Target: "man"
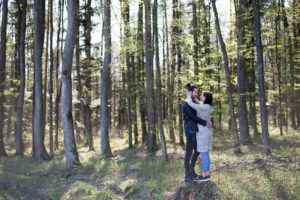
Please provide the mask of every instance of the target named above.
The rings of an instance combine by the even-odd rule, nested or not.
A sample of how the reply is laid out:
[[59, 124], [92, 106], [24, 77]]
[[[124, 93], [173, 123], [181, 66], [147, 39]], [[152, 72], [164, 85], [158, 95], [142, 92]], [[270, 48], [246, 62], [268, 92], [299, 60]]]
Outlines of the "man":
[[[196, 141], [196, 132], [198, 131], [198, 127], [197, 124], [200, 124], [209, 128], [211, 128], [212, 124], [198, 117], [197, 116], [196, 111], [190, 107], [186, 101], [184, 101], [182, 106], [183, 108], [184, 126], [186, 138], [186, 151], [184, 164], [185, 168], [185, 181], [191, 183], [195, 183], [194, 179], [198, 176], [195, 172], [194, 168], [198, 157], [200, 153], [196, 151], [197, 144]], [[189, 84], [187, 84], [188, 95], [192, 97], [193, 101], [197, 96], [198, 94], [198, 88], [193, 85]]]

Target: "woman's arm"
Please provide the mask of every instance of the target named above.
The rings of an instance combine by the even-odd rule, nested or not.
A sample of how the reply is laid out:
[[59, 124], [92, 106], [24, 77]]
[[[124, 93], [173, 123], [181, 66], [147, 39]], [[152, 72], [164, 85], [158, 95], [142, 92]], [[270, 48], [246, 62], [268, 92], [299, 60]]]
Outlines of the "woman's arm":
[[193, 102], [190, 96], [189, 97], [188, 95], [187, 100], [188, 105], [198, 112], [200, 112], [208, 109], [207, 108], [205, 105], [201, 104], [197, 104]]

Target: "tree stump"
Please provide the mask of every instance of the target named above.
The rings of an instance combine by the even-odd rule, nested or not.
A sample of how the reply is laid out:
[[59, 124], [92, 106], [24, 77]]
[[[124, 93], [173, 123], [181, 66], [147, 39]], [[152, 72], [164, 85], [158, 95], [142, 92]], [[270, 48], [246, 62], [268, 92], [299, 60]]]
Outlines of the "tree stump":
[[186, 183], [183, 184], [183, 185], [176, 189], [173, 200], [187, 200], [206, 199], [210, 199], [208, 200], [214, 199], [218, 199], [217, 196], [216, 191], [215, 193], [216, 184], [210, 181], [206, 182], [202, 182], [194, 184]]

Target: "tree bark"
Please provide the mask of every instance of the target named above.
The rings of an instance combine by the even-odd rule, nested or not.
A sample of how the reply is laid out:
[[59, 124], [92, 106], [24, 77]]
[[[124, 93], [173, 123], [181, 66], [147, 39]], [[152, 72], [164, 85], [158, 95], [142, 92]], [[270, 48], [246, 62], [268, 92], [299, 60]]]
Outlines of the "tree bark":
[[19, 94], [17, 100], [17, 117], [15, 134], [16, 150], [16, 155], [18, 155], [22, 156], [24, 153], [24, 145], [22, 137], [23, 127], [23, 107], [24, 103], [25, 83], [25, 43], [26, 23], [26, 16], [27, 0], [22, 0], [21, 19], [20, 35], [19, 54], [19, 60], [20, 76], [21, 80]]
[[158, 22], [157, 9], [158, 5], [157, 0], [154, 0], [153, 9], [153, 31], [155, 50], [155, 55], [156, 75], [156, 84], [157, 90], [156, 94], [157, 102], [156, 100], [157, 106], [158, 115], [157, 113], [158, 121], [158, 126], [160, 134], [161, 141], [162, 151], [163, 160], [166, 161], [168, 160], [167, 151], [163, 126], [162, 116], [161, 99], [161, 75], [160, 68], [159, 55], [158, 28]]
[[247, 19], [246, 21], [246, 16], [245, 16], [248, 9], [247, 2], [246, 0], [239, 0], [239, 3], [237, 13], [237, 20], [236, 24], [237, 32], [237, 69], [238, 83], [237, 87], [238, 93], [238, 112], [239, 124], [241, 140], [241, 144], [245, 145], [251, 143], [250, 135], [249, 133], [248, 116], [246, 102], [247, 93], [246, 88], [246, 77], [245, 70], [246, 66], [245, 57], [244, 47], [245, 43], [245, 30]]
[[71, 168], [75, 165], [79, 164], [79, 159], [77, 151], [75, 139], [74, 134], [74, 130], [72, 112], [72, 79], [71, 75], [72, 71], [72, 65], [75, 43], [76, 45], [77, 13], [76, 4], [76, 0], [68, 0], [67, 3], [68, 22], [66, 39], [64, 48], [62, 64], [62, 75], [61, 73], [62, 81], [62, 119], [63, 123], [64, 139], [66, 159], [67, 168]]
[[129, 1], [127, 0], [123, 0], [122, 12], [124, 25], [124, 44], [123, 48], [125, 48], [126, 56], [125, 54], [126, 68], [126, 73], [127, 93], [127, 116], [128, 136], [128, 140], [129, 148], [132, 148], [132, 114], [131, 103], [132, 105], [131, 98], [131, 92], [132, 94], [131, 87], [132, 83], [131, 82], [131, 67], [129, 50], [130, 41], [129, 43], [130, 37], [130, 25], [129, 21], [130, 16], [129, 9]]
[[143, 26], [143, 0], [140, 0], [139, 3], [138, 19], [137, 42], [138, 48], [137, 46], [138, 54], [137, 58], [138, 66], [138, 77], [137, 77], [139, 85], [138, 84], [139, 90], [139, 97], [138, 95], [139, 101], [139, 108], [141, 121], [142, 131], [142, 142], [145, 143], [146, 141], [147, 134], [146, 121], [145, 116], [146, 118], [146, 110], [145, 91], [144, 68], [144, 47]]
[[263, 151], [266, 155], [270, 153], [270, 144], [269, 140], [268, 123], [266, 105], [266, 101], [264, 87], [264, 76], [263, 57], [263, 53], [262, 49], [260, 21], [259, 4], [259, 0], [254, 0], [253, 6], [254, 8], [254, 14], [255, 34], [256, 42], [257, 58], [258, 78], [259, 93], [260, 109], [261, 115], [260, 113], [261, 119], [262, 136], [263, 142]]
[[7, 156], [4, 145], [4, 138], [3, 134], [4, 120], [4, 109], [3, 105], [4, 101], [4, 86], [5, 80], [6, 60], [6, 42], [7, 22], [8, 4], [8, 0], [3, 0], [1, 29], [0, 54], [0, 157], [2, 157]]
[[34, 27], [35, 31], [34, 44], [34, 67], [35, 71], [34, 76], [34, 116], [33, 121], [34, 147], [34, 151], [33, 158], [40, 160], [46, 160], [51, 159], [46, 151], [44, 143], [43, 129], [45, 125], [43, 119], [43, 113], [45, 112], [43, 109], [42, 83], [42, 61], [43, 47], [45, 27], [45, 0], [34, 0]]
[[212, 5], [215, 17], [215, 23], [217, 34], [218, 39], [222, 52], [224, 63], [224, 70], [225, 68], [227, 87], [226, 86], [227, 92], [227, 94], [229, 105], [231, 120], [231, 126], [233, 134], [234, 140], [234, 153], [239, 153], [241, 152], [240, 147], [240, 143], [237, 128], [236, 120], [234, 112], [234, 107], [232, 95], [231, 90], [231, 79], [229, 70], [228, 57], [226, 47], [222, 37], [221, 30], [219, 24], [218, 14], [215, 3], [215, 0], [212, 0]]
[[[89, 103], [85, 106], [83, 101], [82, 94], [81, 74], [80, 71], [80, 56], [79, 37], [79, 22], [76, 27], [76, 62], [77, 80], [77, 84], [78, 96], [80, 103], [80, 108], [81, 116], [84, 126], [84, 131], [88, 146], [89, 146], [89, 150], [94, 150], [93, 142], [93, 138], [91, 132], [91, 126], [90, 121], [91, 121], [90, 117]], [[90, 69], [90, 65], [89, 67], [90, 62], [89, 59], [91, 59], [90, 54], [90, 47], [88, 48], [86, 47], [87, 56], [88, 67], [87, 68], [88, 72]], [[86, 33], [86, 40], [90, 40], [90, 33]], [[90, 98], [90, 94], [88, 94], [88, 99], [91, 99]], [[89, 72], [87, 76], [92, 76]], [[78, 18], [79, 20], [79, 14], [77, 14]], [[90, 83], [90, 78], [88, 78], [89, 80], [89, 85]], [[78, 3], [78, 9], [79, 7], [79, 1]], [[90, 6], [90, 3], [87, 4]], [[90, 44], [89, 43], [90, 41], [86, 43]], [[90, 87], [90, 84], [89, 86], [86, 87]], [[87, 11], [90, 12], [92, 11]]]
[[[282, 116], [283, 116], [282, 105], [282, 93], [281, 86], [282, 88], [281, 81], [281, 69], [279, 61], [278, 48], [278, 29], [279, 15], [279, 11], [276, 12], [278, 12], [276, 17], [275, 20], [275, 53], [276, 67], [277, 71], [278, 85], [278, 90], [279, 108], [279, 118], [278, 116], [279, 122], [280, 134], [282, 137], [283, 133], [282, 127], [283, 123]], [[280, 3], [279, 5], [278, 3], [279, 7], [278, 9], [280, 10]]]
[[192, 30], [193, 34], [194, 44], [193, 48], [194, 50], [193, 54], [194, 64], [194, 71], [196, 83], [198, 81], [199, 71], [198, 54], [199, 43], [198, 40], [198, 36], [197, 29], [198, 31], [197, 18], [197, 9], [196, 0], [194, 0], [192, 1], [193, 17], [192, 24], [193, 26]]
[[101, 84], [101, 89], [100, 94], [101, 104], [100, 109], [101, 107], [101, 154], [106, 156], [110, 156], [112, 154], [109, 142], [108, 125], [107, 115], [108, 111], [107, 105], [108, 97], [107, 92], [108, 88], [108, 80], [110, 75], [111, 53], [111, 20], [111, 9], [110, 11], [111, 0], [105, 0], [104, 3], [104, 29], [105, 47], [104, 64], [102, 69]]
[[148, 132], [147, 145], [148, 143], [147, 149], [150, 154], [152, 154], [154, 150], [155, 150], [157, 146], [156, 142], [155, 123], [154, 105], [153, 84], [153, 72], [152, 51], [153, 51], [151, 39], [151, 11], [150, 0], [144, 0], [145, 8], [145, 39], [146, 61], [146, 69], [147, 91], [147, 105], [148, 127]]
[[91, 67], [92, 69], [91, 60], [91, 17], [92, 15], [91, 0], [87, 0], [86, 8], [85, 27], [85, 45], [86, 61], [85, 65], [86, 71], [85, 69], [86, 81], [85, 83], [87, 91], [86, 96], [85, 112], [84, 112], [86, 120], [85, 128], [89, 130], [85, 133], [90, 135], [87, 138], [87, 144], [89, 145], [89, 149], [92, 150], [94, 149], [93, 145], [92, 124], [92, 112], [90, 107], [91, 105], [91, 94], [92, 90], [91, 81]]
[[58, 29], [57, 33], [57, 37], [56, 42], [57, 42], [56, 49], [57, 49], [56, 56], [56, 90], [55, 109], [55, 145], [55, 149], [58, 149], [58, 141], [59, 123], [59, 105], [61, 90], [61, 86], [60, 81], [58, 76], [59, 68], [59, 61], [60, 53], [59, 49], [60, 35], [62, 16], [62, 9], [61, 0], [58, 1], [59, 14]]

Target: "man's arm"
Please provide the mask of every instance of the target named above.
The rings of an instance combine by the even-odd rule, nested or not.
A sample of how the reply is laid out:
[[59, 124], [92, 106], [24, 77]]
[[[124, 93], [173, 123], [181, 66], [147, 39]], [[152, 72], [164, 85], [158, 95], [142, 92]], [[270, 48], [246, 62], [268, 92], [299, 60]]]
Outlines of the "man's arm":
[[207, 122], [204, 120], [198, 117], [193, 113], [189, 110], [187, 106], [188, 106], [187, 102], [184, 102], [183, 107], [183, 109], [189, 116], [193, 121], [202, 125], [205, 126], [207, 125]]

